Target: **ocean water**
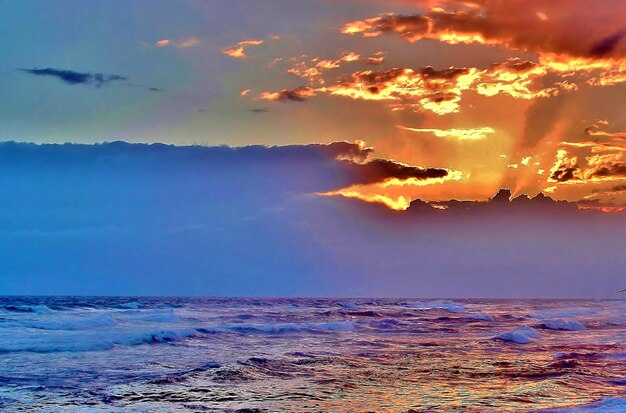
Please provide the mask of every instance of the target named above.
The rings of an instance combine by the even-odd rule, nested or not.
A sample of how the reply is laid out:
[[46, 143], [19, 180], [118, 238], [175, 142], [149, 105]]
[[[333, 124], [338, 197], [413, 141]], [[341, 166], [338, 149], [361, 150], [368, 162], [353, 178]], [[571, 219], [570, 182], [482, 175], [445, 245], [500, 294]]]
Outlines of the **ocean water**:
[[0, 297], [0, 411], [5, 412], [453, 412], [626, 412], [626, 301], [536, 300], [296, 299]]

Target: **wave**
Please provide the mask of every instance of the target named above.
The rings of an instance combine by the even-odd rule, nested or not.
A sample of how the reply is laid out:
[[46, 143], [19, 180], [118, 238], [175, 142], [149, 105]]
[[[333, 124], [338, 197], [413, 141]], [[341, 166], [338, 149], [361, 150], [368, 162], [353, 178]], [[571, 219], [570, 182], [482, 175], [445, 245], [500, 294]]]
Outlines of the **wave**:
[[384, 316], [380, 313], [372, 310], [340, 310], [339, 313], [344, 315], [360, 317], [380, 317]]
[[141, 307], [141, 305], [137, 302], [126, 302], [128, 303], [123, 303], [119, 304], [116, 306], [117, 308], [128, 309], [140, 309]]
[[12, 312], [23, 313], [46, 314], [50, 314], [55, 311], [44, 305], [9, 305], [2, 307], [5, 311]]
[[243, 333], [269, 333], [276, 334], [301, 331], [349, 331], [355, 329], [355, 323], [346, 320], [346, 321], [315, 323], [291, 323], [269, 324], [241, 324], [221, 325], [216, 327], [202, 328], [198, 329], [199, 332], [208, 333], [230, 332]]
[[459, 313], [465, 311], [465, 305], [462, 303], [451, 301], [435, 300], [433, 301], [427, 301], [425, 302], [421, 301], [409, 302], [403, 304], [409, 307], [422, 310], [444, 310], [456, 313]]
[[374, 320], [369, 323], [369, 326], [373, 328], [384, 330], [396, 329], [397, 327], [401, 325], [400, 321], [397, 320], [392, 318], [386, 318], [378, 320]]
[[108, 331], [92, 332], [69, 336], [65, 334], [60, 336], [52, 337], [38, 337], [39, 341], [31, 336], [23, 336], [0, 344], [0, 353], [29, 352], [40, 353], [63, 352], [79, 352], [109, 350], [117, 346], [134, 346], [138, 345], [170, 342], [177, 341], [194, 336], [197, 332], [193, 329], [183, 329], [179, 330]]
[[174, 313], [173, 309], [166, 309], [162, 310], [156, 310], [152, 312], [148, 313], [144, 313], [132, 312], [129, 314], [124, 313], [124, 319], [128, 321], [137, 322], [160, 323], [174, 323], [180, 321], [180, 317], [179, 317]]
[[484, 313], [480, 313], [476, 314], [470, 314], [465, 316], [464, 318], [468, 319], [486, 321], [490, 322], [494, 322], [495, 321], [494, 317], [488, 314]]
[[359, 308], [360, 306], [354, 302], [338, 302], [336, 303], [339, 307], [346, 308]]
[[99, 314], [91, 317], [75, 318], [64, 318], [47, 321], [32, 320], [0, 323], [0, 327], [6, 328], [17, 327], [21, 327], [46, 330], [85, 330], [101, 328], [108, 328], [116, 326], [116, 322], [110, 314], [106, 313], [104, 314]]
[[526, 344], [531, 343], [534, 339], [542, 337], [534, 328], [528, 326], [524, 326], [519, 328], [502, 333], [493, 338], [502, 341], [512, 342], [520, 344]]
[[586, 329], [585, 325], [579, 321], [573, 320], [568, 320], [556, 319], [554, 320], [548, 320], [541, 323], [537, 326], [539, 328], [552, 330], [573, 331], [581, 331]]

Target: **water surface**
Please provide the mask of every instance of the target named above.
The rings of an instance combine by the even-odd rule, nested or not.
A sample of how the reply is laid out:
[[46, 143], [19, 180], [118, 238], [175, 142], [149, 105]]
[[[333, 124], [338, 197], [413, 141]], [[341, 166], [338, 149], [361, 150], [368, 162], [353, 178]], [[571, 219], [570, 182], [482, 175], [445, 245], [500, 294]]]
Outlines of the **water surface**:
[[518, 412], [544, 411], [573, 412], [626, 412], [626, 310], [626, 301], [532, 300], [311, 299], [287, 299], [0, 297], [0, 409], [7, 412], [297, 412]]

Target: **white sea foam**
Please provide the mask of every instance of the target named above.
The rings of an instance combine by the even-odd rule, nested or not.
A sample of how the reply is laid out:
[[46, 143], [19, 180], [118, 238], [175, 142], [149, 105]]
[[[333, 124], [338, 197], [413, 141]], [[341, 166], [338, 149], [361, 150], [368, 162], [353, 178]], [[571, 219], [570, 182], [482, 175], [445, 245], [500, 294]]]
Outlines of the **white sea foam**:
[[33, 313], [38, 314], [50, 314], [55, 311], [44, 305], [15, 305], [13, 306], [8, 306], [4, 308], [6, 311], [13, 312]]
[[465, 309], [465, 305], [462, 303], [450, 301], [440, 300], [435, 300], [433, 301], [418, 301], [406, 303], [406, 305], [412, 308], [423, 310], [428, 310], [439, 309], [457, 313], [463, 312]]
[[127, 314], [123, 314], [124, 318], [129, 321], [139, 322], [158, 323], [174, 323], [179, 321], [181, 319], [174, 313], [173, 309], [165, 309], [163, 310], [156, 310], [148, 312], [134, 312]]
[[132, 346], [136, 345], [180, 340], [194, 335], [196, 330], [190, 329], [168, 330], [163, 329], [147, 330], [111, 329], [107, 331], [89, 331], [78, 333], [58, 332], [46, 335], [36, 334], [16, 334], [10, 337], [0, 337], [0, 353], [15, 352], [35, 352], [39, 353], [58, 352], [75, 352], [107, 350], [117, 346]]
[[626, 398], [607, 398], [600, 401], [588, 405], [565, 408], [561, 408], [546, 410], [536, 411], [536, 413], [542, 412], [543, 413], [619, 413], [626, 413]]
[[138, 309], [142, 306], [137, 302], [130, 302], [126, 303], [123, 303], [118, 305], [119, 308], [128, 309]]
[[203, 331], [212, 332], [221, 332], [228, 331], [244, 333], [246, 332], [269, 333], [280, 333], [293, 332], [307, 330], [313, 330], [345, 331], [349, 331], [354, 329], [355, 325], [352, 321], [338, 321], [336, 322], [312, 323], [291, 323], [269, 324], [243, 324], [223, 325], [211, 328], [204, 328]]
[[525, 326], [502, 333], [493, 338], [500, 340], [522, 344], [527, 344], [531, 342], [535, 339], [542, 336], [532, 327]]
[[117, 324], [110, 313], [104, 313], [93, 316], [85, 317], [66, 317], [53, 319], [20, 321], [11, 323], [13, 327], [23, 327], [46, 330], [84, 330], [113, 327]]

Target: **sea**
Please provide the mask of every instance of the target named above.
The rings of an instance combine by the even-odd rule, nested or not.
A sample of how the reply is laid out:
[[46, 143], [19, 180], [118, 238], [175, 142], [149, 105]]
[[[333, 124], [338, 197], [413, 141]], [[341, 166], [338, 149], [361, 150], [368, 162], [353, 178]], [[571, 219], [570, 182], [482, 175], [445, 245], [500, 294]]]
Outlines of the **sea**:
[[626, 411], [626, 300], [502, 300], [398, 299], [236, 298], [120, 297], [0, 297], [0, 412], [228, 412], [249, 413], [272, 412], [392, 412], [396, 413], [503, 412], [614, 413]]

